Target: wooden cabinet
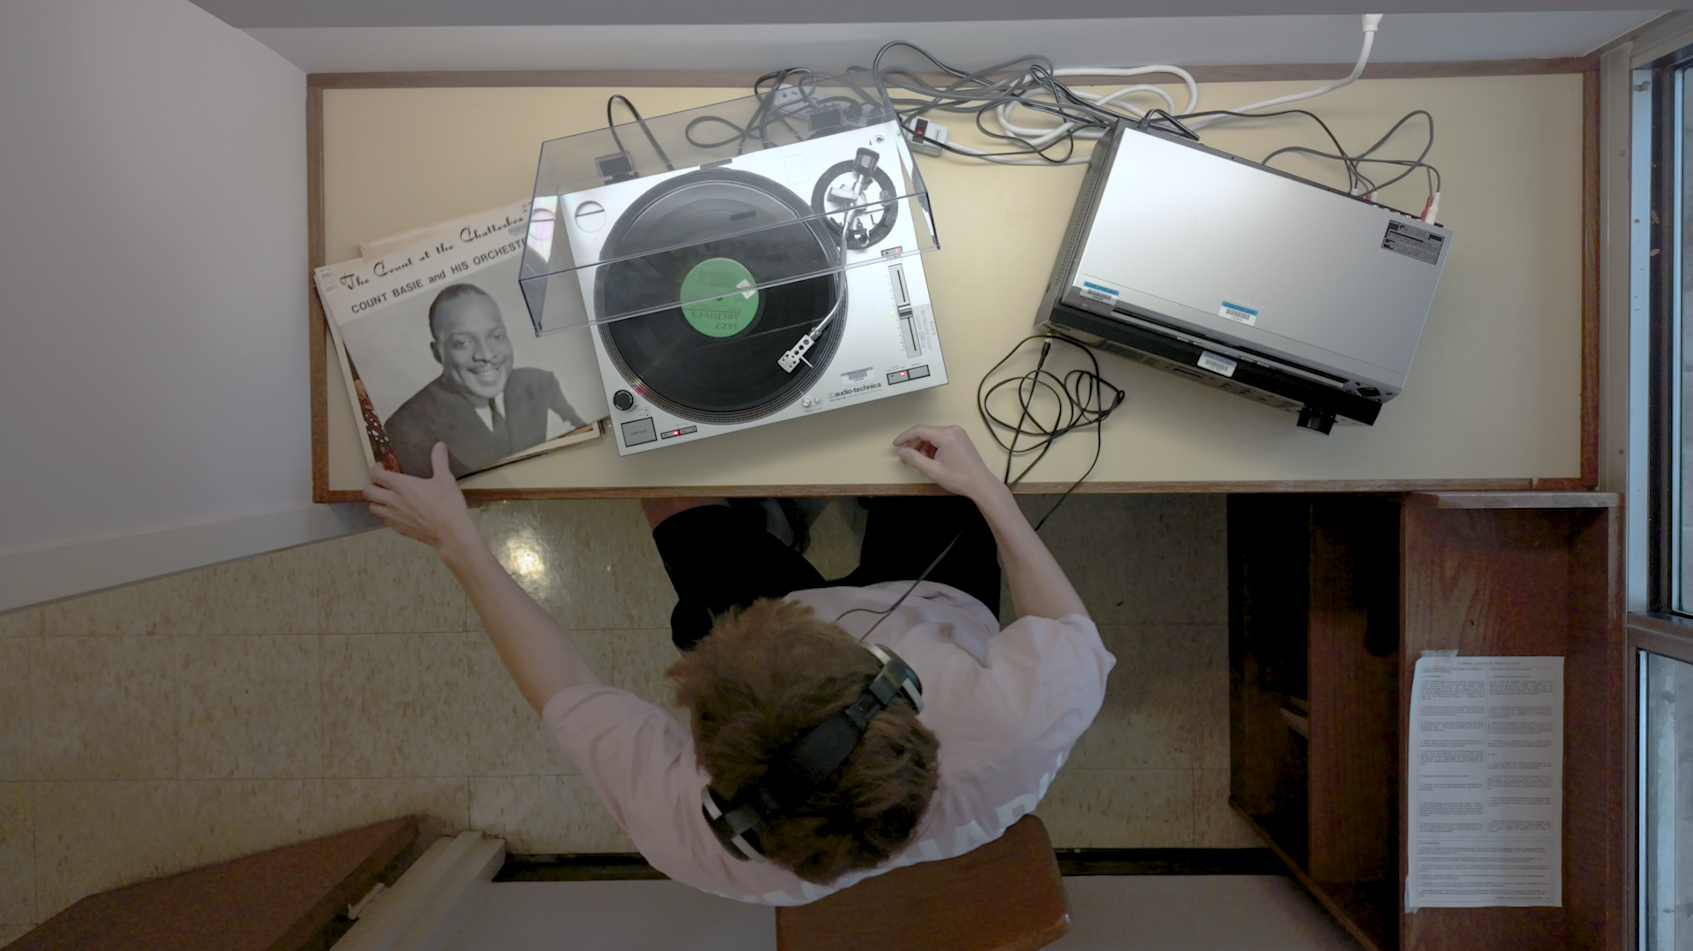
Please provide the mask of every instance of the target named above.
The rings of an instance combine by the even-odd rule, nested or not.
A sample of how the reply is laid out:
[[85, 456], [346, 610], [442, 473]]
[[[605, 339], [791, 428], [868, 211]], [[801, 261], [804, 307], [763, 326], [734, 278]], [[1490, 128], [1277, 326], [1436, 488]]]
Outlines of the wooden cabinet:
[[[1624, 919], [1623, 731], [1625, 680], [1617, 497], [1602, 493], [1428, 493], [1405, 495], [1239, 495], [1229, 499], [1232, 805], [1354, 935], [1375, 951], [1589, 948], [1621, 951]], [[1404, 765], [1412, 668], [1423, 650], [1456, 648], [1463, 655], [1564, 656], [1565, 662], [1563, 908], [1402, 909], [1405, 870]]]

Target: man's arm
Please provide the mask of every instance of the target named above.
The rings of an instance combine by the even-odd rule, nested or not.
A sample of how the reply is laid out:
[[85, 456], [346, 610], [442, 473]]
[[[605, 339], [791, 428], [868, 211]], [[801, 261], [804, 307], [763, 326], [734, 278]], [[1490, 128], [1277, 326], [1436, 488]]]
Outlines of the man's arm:
[[436, 442], [431, 452], [432, 476], [426, 480], [373, 467], [372, 484], [363, 491], [373, 512], [399, 533], [431, 545], [465, 590], [488, 636], [526, 700], [539, 713], [553, 696], [569, 686], [601, 683], [562, 628], [524, 591], [500, 564], [469, 518], [462, 493], [448, 470], [446, 444]]
[[894, 439], [901, 461], [917, 469], [949, 492], [968, 497], [977, 504], [994, 535], [1010, 587], [1013, 605], [1018, 617], [1029, 615], [1057, 619], [1070, 614], [1088, 615], [1087, 609], [1064, 573], [1015, 502], [1009, 489], [988, 470], [965, 430], [958, 426], [938, 427], [919, 424]]

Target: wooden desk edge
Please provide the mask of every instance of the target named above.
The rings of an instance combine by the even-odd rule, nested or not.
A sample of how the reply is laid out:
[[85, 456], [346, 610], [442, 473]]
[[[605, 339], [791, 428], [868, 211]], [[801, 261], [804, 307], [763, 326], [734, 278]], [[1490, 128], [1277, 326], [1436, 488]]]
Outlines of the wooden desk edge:
[[[1579, 479], [1524, 479], [1391, 481], [1353, 480], [1315, 481], [1190, 481], [1088, 482], [1073, 489], [1074, 494], [1193, 494], [1408, 493], [1443, 508], [1560, 508], [1605, 506], [1617, 504], [1593, 502]], [[508, 500], [620, 499], [676, 497], [804, 497], [945, 495], [937, 485], [922, 483], [851, 483], [702, 486], [611, 486], [528, 488], [465, 488], [465, 498], [472, 504]], [[1023, 483], [1014, 489], [1016, 495], [1055, 496], [1072, 491], [1072, 483], [1062, 482]], [[359, 490], [328, 489], [315, 501], [332, 503], [363, 502]], [[1477, 501], [1465, 505], [1462, 500], [1473, 495]]]
[[1530, 492], [1506, 491], [1481, 492], [1469, 491], [1445, 491], [1441, 492], [1418, 492], [1411, 495], [1412, 504], [1440, 509], [1542, 509], [1565, 508], [1616, 508], [1621, 504], [1618, 493], [1550, 491]]

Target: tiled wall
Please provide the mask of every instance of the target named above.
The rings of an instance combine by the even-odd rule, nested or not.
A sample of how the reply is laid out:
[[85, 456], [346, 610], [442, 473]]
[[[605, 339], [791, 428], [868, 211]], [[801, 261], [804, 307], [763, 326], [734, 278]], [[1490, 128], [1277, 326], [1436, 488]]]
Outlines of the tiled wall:
[[[85, 895], [114, 885], [410, 812], [431, 816], [429, 832], [474, 828], [507, 837], [516, 852], [627, 851], [634, 849], [513, 687], [457, 585], [426, 547], [381, 530], [0, 616], [0, 943]], [[1228, 809], [1226, 570], [1223, 497], [1077, 497], [1068, 501], [1042, 533], [1090, 606], [1117, 661], [1102, 714], [1078, 745], [1039, 810], [1058, 847], [1249, 846], [1257, 843]], [[497, 554], [573, 635], [604, 680], [669, 705], [663, 671], [676, 657], [666, 629], [673, 598], [636, 502], [584, 501], [496, 504], [477, 515]], [[829, 577], [846, 573], [856, 561], [844, 505], [819, 520], [810, 556]], [[1051, 500], [1029, 499], [1024, 508], [1043, 513]]]

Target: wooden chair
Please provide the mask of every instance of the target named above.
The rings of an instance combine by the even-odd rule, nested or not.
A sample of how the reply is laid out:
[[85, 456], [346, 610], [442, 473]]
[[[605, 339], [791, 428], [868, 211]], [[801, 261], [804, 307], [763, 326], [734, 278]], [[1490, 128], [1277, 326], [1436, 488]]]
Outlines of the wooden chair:
[[1037, 816], [1024, 816], [1001, 837], [962, 856], [905, 867], [868, 879], [811, 904], [776, 908], [777, 951], [1033, 951], [1055, 941], [1070, 930], [1069, 904], [1047, 831]]

